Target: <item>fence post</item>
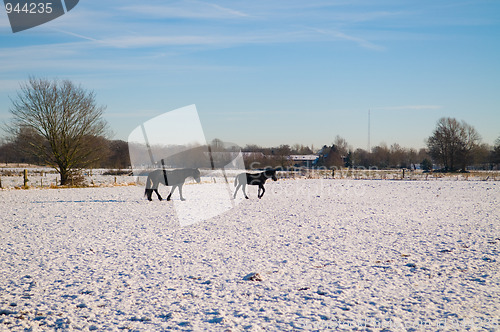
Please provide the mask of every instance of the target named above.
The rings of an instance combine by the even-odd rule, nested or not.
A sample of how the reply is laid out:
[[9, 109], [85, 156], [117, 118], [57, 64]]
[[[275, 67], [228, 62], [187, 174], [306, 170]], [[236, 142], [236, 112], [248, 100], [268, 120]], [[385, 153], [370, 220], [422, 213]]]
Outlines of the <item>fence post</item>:
[[26, 189], [27, 185], [28, 180], [29, 182], [28, 177], [28, 173], [27, 169], [24, 169], [24, 186]]

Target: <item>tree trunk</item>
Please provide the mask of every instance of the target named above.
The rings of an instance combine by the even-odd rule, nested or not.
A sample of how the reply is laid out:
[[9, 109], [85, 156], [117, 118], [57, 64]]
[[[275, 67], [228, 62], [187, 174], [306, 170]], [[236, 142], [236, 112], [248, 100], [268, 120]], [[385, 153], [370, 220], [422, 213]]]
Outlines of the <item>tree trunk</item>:
[[70, 173], [68, 169], [61, 167], [59, 169], [59, 173], [61, 178], [60, 181], [60, 185], [63, 186], [67, 184], [70, 177]]

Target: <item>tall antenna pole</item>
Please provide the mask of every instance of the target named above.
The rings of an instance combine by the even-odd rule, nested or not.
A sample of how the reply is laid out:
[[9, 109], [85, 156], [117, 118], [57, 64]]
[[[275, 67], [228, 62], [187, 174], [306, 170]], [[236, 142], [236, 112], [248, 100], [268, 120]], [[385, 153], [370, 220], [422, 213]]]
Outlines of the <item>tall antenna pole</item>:
[[370, 134], [371, 136], [370, 130], [371, 126], [370, 121], [371, 120], [370, 117], [370, 108], [368, 111], [368, 152], [372, 151], [371, 150], [371, 149]]

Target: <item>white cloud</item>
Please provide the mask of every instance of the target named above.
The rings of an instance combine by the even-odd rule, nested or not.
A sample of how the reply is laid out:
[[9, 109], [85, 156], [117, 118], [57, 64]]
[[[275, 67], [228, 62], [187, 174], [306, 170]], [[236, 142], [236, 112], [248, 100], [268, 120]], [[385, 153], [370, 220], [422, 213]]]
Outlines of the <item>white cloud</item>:
[[247, 17], [248, 15], [240, 11], [224, 7], [219, 5], [207, 3], [199, 1], [191, 1], [168, 5], [143, 5], [145, 4], [121, 7], [120, 10], [127, 12], [136, 16], [139, 15], [145, 16], [149, 18], [179, 18], [202, 19], [213, 19], [236, 18]]
[[141, 109], [132, 113], [120, 112], [107, 112], [105, 113], [105, 117], [110, 119], [115, 118], [121, 119], [128, 118], [151, 118], [160, 115], [164, 113], [164, 111], [154, 110], [147, 110]]
[[213, 7], [221, 11], [222, 12], [226, 12], [226, 13], [235, 17], [248, 17], [249, 15], [240, 11], [239, 11], [224, 7], [214, 4], [209, 4]]
[[69, 31], [64, 30], [56, 28], [49, 28], [52, 30], [60, 33], [65, 34], [82, 39], [91, 41], [95, 42], [99, 42], [99, 40], [94, 38], [90, 37], [80, 34]]
[[404, 16], [408, 16], [412, 15], [412, 13], [400, 11], [400, 12], [381, 11], [377, 11], [367, 12], [359, 11], [361, 12], [340, 12], [336, 14], [329, 13], [332, 20], [342, 22], [347, 22], [354, 23], [374, 21], [381, 20], [385, 20], [403, 17]]
[[206, 34], [178, 35], [165, 36], [153, 35], [131, 35], [107, 38], [98, 41], [99, 44], [120, 48], [133, 48], [152, 47], [175, 46], [222, 46], [224, 47], [233, 45], [250, 44], [281, 43], [301, 41], [308, 41], [311, 37], [311, 33], [307, 34], [303, 32], [262, 32], [235, 34]]
[[333, 30], [329, 30], [319, 29], [313, 28], [312, 30], [324, 35], [328, 36], [336, 40], [341, 40], [353, 42], [359, 46], [363, 48], [379, 51], [385, 50], [385, 47], [375, 44], [365, 39], [347, 34], [339, 31]]
[[39, 68], [47, 61], [62, 61], [63, 59], [72, 57], [78, 54], [77, 44], [73, 43], [62, 43], [58, 44], [51, 44], [31, 46], [5, 48], [0, 50], [0, 72], [13, 72], [19, 70], [25, 71], [34, 68]]
[[198, 36], [194, 35], [178, 36], [164, 36], [144, 35], [140, 36], [134, 35], [132, 36], [122, 36], [114, 38], [106, 38], [99, 41], [100, 44], [119, 48], [131, 48], [154, 47], [173, 45], [198, 45], [217, 44], [223, 42], [224, 38], [209, 36]]

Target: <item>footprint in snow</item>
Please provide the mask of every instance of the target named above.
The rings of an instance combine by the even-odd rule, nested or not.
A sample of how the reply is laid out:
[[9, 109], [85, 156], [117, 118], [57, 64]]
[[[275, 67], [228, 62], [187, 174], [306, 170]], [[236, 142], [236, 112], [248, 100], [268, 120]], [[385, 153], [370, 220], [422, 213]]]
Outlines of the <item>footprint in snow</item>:
[[263, 281], [263, 280], [262, 276], [258, 273], [251, 273], [247, 275], [243, 278], [243, 280], [250, 281]]

